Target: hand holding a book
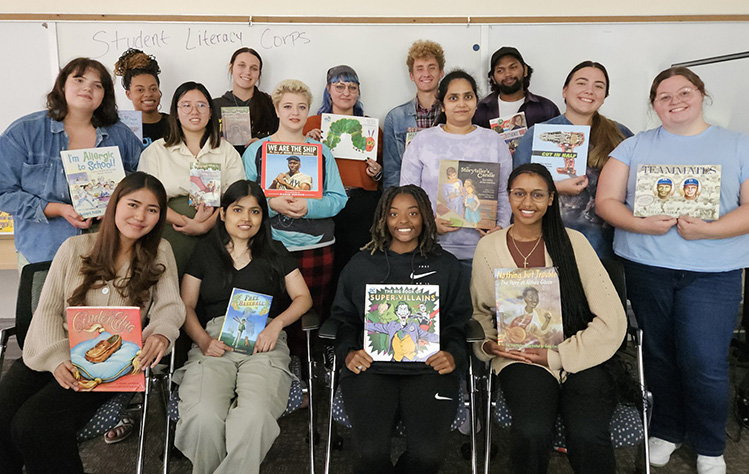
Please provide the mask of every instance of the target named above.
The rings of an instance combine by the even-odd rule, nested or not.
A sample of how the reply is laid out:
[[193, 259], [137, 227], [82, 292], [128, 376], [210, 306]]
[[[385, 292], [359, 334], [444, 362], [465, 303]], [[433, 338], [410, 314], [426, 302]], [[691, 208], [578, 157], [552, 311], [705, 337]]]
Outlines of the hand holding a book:
[[525, 349], [524, 354], [527, 360], [532, 363], [546, 367], [549, 367], [548, 358], [548, 349], [543, 348], [537, 349], [536, 347], [532, 349]]
[[654, 235], [665, 235], [673, 226], [677, 224], [677, 219], [673, 217], [665, 215], [656, 215], [642, 218], [638, 218], [640, 221], [639, 232], [643, 234]]
[[233, 351], [234, 349], [218, 339], [212, 338], [208, 335], [199, 345], [200, 349], [205, 356], [212, 357], [221, 357], [227, 351]]
[[484, 342], [483, 347], [484, 352], [489, 355], [493, 355], [501, 357], [508, 359], [515, 360], [523, 362], [530, 362], [530, 360], [526, 357], [524, 352], [518, 351], [510, 351], [506, 350], [503, 346], [498, 345], [495, 341], [488, 340]]
[[139, 365], [144, 371], [148, 368], [153, 368], [162, 358], [169, 344], [168, 340], [165, 336], [158, 334], [153, 334], [145, 339], [140, 355], [138, 357], [139, 361]]
[[677, 220], [677, 232], [686, 240], [693, 240], [714, 238], [710, 231], [710, 223], [700, 218], [687, 216], [680, 216]]
[[575, 196], [580, 194], [588, 185], [588, 180], [587, 176], [577, 176], [555, 182], [555, 185], [559, 194]]
[[310, 130], [306, 135], [306, 137], [317, 141], [321, 141], [322, 137], [322, 133], [321, 129], [317, 128]]
[[441, 375], [449, 374], [454, 370], [456, 366], [453, 356], [449, 352], [441, 350], [435, 354], [429, 357], [425, 362], [428, 366], [430, 366]]
[[346, 357], [345, 364], [348, 369], [355, 374], [361, 373], [367, 370], [371, 365], [373, 361], [372, 357], [368, 354], [363, 350], [353, 351], [355, 350], [350, 351]]
[[74, 208], [71, 204], [49, 202], [44, 209], [45, 216], [49, 218], [62, 217], [74, 227], [80, 229], [86, 229], [90, 228], [93, 219], [84, 219]]
[[183, 225], [173, 224], [173, 229], [186, 235], [202, 235], [208, 232], [213, 226], [216, 219], [212, 219], [217, 212], [213, 207], [200, 204], [193, 219], [186, 216], [182, 216]]
[[276, 342], [284, 326], [282, 321], [278, 318], [273, 318], [258, 335], [253, 353], [268, 352], [272, 351], [275, 347]]
[[449, 220], [437, 217], [435, 220], [437, 228], [437, 232], [439, 235], [443, 235], [447, 233], [457, 231], [462, 227], [457, 227], [453, 226]]
[[269, 200], [269, 206], [275, 211], [288, 217], [295, 218], [303, 218], [308, 212], [307, 202], [306, 198], [299, 198], [286, 195], [276, 196]]
[[60, 386], [65, 389], [71, 389], [78, 392], [78, 384], [74, 376], [74, 368], [70, 359], [63, 362], [54, 370], [53, 375]]

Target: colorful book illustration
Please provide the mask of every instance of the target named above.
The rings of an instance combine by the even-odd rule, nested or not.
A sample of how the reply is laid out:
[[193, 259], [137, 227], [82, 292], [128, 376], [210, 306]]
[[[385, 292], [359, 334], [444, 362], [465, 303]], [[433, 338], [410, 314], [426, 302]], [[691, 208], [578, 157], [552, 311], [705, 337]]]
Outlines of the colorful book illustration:
[[500, 165], [496, 163], [449, 160], [441, 160], [440, 164], [437, 194], [437, 217], [448, 220], [452, 226], [488, 229], [495, 227], [496, 223], [498, 201], [499, 171]]
[[636, 177], [634, 207], [633, 211], [635, 217], [646, 217], [656, 215], [665, 215], [676, 217], [687, 215], [705, 220], [717, 220], [720, 216], [721, 165], [689, 165], [669, 164], [651, 165], [643, 164], [638, 166]]
[[190, 163], [190, 181], [189, 204], [196, 207], [202, 204], [213, 207], [219, 207], [221, 194], [221, 164], [215, 163]]
[[287, 195], [309, 198], [322, 198], [323, 190], [322, 182], [323, 174], [323, 164], [322, 145], [310, 143], [292, 143], [264, 142], [262, 150], [261, 185], [267, 197]]
[[544, 165], [550, 172], [555, 181], [566, 179], [577, 176], [584, 176], [586, 172], [589, 144], [590, 126], [561, 125], [547, 124], [535, 124], [534, 130], [531, 162]]
[[14, 235], [14, 224], [13, 217], [9, 214], [5, 212], [0, 212], [0, 235]]
[[517, 350], [525, 348], [555, 348], [563, 341], [564, 336], [558, 275], [554, 267], [538, 267], [536, 268], [502, 268], [494, 270], [495, 280], [497, 326], [498, 330], [498, 344], [510, 350]]
[[407, 285], [367, 284], [366, 289], [366, 299], [364, 341], [364, 349], [375, 361], [398, 362], [422, 362], [440, 350], [439, 299], [439, 285]]
[[142, 111], [118, 110], [118, 114], [121, 122], [131, 129], [136, 136], [142, 141], [143, 139], [143, 132]]
[[140, 307], [97, 307], [73, 306], [66, 308], [71, 360], [75, 370], [74, 376], [78, 381], [79, 388], [85, 391], [125, 392], [145, 390], [145, 379], [144, 374], [136, 359], [140, 354], [143, 342], [141, 328]]
[[322, 142], [330, 148], [335, 158], [341, 158], [363, 160], [369, 158], [377, 160], [378, 134], [378, 118], [341, 115], [324, 113], [321, 118]]
[[230, 300], [220, 335], [220, 340], [225, 344], [233, 348], [235, 352], [246, 354], [252, 354], [259, 334], [265, 328], [272, 301], [272, 296], [234, 288]]
[[424, 130], [419, 128], [413, 127], [409, 127], [407, 130], [405, 140], [404, 150], [407, 149], [410, 144], [419, 131]]
[[248, 106], [238, 106], [236, 107], [221, 107], [221, 126], [224, 138], [233, 145], [238, 146], [245, 146], [251, 138], [251, 127], [250, 110]]
[[489, 120], [490, 128], [498, 132], [508, 146], [511, 153], [514, 154], [520, 139], [526, 132], [528, 128], [524, 111], [507, 117], [501, 117]]
[[61, 158], [68, 182], [71, 200], [76, 211], [84, 218], [96, 217], [104, 215], [110, 196], [119, 182], [125, 177], [125, 173], [118, 146], [70, 150], [61, 150]]

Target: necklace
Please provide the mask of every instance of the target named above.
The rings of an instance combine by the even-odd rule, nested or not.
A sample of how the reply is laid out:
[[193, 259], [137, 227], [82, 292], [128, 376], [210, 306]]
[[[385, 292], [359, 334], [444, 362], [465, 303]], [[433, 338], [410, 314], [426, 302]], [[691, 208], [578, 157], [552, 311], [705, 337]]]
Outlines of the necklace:
[[507, 232], [512, 241], [513, 245], [518, 253], [523, 259], [523, 268], [527, 268], [528, 258], [530, 258], [538, 246], [542, 238], [543, 234], [539, 235], [538, 239], [537, 239], [535, 244], [529, 253], [526, 255], [523, 254], [518, 247], [514, 238], [511, 232]]

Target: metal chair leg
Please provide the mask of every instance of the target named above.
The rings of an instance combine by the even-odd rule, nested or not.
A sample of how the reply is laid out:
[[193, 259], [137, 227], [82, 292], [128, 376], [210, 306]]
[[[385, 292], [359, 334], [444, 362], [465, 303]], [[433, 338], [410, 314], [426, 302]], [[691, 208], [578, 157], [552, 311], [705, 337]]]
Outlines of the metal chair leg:
[[492, 421], [491, 417], [492, 413], [492, 383], [493, 375], [491, 366], [489, 366], [488, 371], [486, 385], [486, 394], [487, 398], [486, 403], [485, 431], [484, 474], [489, 474], [492, 437]]
[[328, 426], [326, 446], [325, 459], [324, 474], [329, 474], [330, 470], [330, 462], [332, 445], [333, 427], [333, 405], [335, 393], [336, 372], [337, 362], [335, 354], [334, 353], [332, 361], [332, 369], [330, 372], [330, 378], [329, 403]]
[[311, 337], [309, 332], [307, 332], [306, 342], [307, 344], [307, 354], [308, 376], [308, 405], [309, 413], [309, 449], [310, 469], [310, 473], [314, 474], [315, 465], [314, 462], [314, 448], [315, 450], [314, 436], [315, 432], [314, 421], [315, 420], [313, 410], [314, 410], [313, 395], [313, 368], [311, 346]]
[[145, 374], [145, 391], [143, 397], [143, 402], [141, 420], [139, 435], [139, 440], [137, 460], [136, 471], [137, 474], [142, 474], [144, 469], [145, 443], [145, 438], [146, 424], [148, 405], [151, 388], [151, 369], [146, 367]]
[[164, 393], [166, 421], [165, 426], [165, 439], [163, 457], [163, 465], [162, 474], [168, 474], [169, 468], [171, 450], [173, 442], [171, 428], [171, 421], [168, 408], [171, 395], [173, 376], [175, 365], [175, 350], [172, 350], [170, 357], [170, 362], [169, 371], [167, 375]]
[[650, 464], [649, 435], [649, 409], [650, 397], [645, 385], [643, 349], [643, 334], [642, 330], [638, 328], [636, 332], [638, 376], [642, 394], [643, 410], [643, 423], [644, 443], [645, 465], [645, 474], [650, 474]]
[[477, 421], [476, 412], [475, 383], [473, 365], [473, 360], [469, 354], [468, 381], [468, 387], [470, 403], [469, 411], [471, 430], [470, 436], [471, 438], [471, 469], [472, 474], [478, 474], [477, 455]]

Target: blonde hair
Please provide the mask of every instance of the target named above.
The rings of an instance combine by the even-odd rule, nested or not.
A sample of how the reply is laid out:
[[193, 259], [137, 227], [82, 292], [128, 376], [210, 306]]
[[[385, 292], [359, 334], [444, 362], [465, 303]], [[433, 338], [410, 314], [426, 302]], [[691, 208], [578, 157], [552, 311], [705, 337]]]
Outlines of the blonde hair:
[[313, 97], [309, 87], [301, 81], [294, 79], [287, 79], [278, 83], [271, 95], [272, 100], [274, 107], [277, 107], [282, 97], [286, 93], [290, 93], [304, 96], [308, 106], [311, 105]]
[[440, 71], [444, 70], [445, 64], [445, 58], [443, 48], [436, 42], [429, 40], [418, 40], [412, 44], [409, 50], [406, 62], [409, 72], [413, 72], [413, 66], [416, 59], [424, 59], [433, 58], [437, 61]]

